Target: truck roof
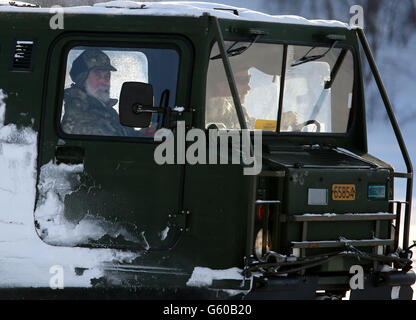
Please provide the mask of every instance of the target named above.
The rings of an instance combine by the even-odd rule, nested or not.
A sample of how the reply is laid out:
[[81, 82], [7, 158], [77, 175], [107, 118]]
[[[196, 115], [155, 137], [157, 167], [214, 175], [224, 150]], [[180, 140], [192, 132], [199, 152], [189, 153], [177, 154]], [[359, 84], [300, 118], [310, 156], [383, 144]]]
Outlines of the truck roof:
[[[213, 16], [224, 19], [280, 23], [289, 24], [295, 24], [330, 27], [337, 27], [351, 29], [347, 23], [333, 20], [309, 20], [300, 16], [290, 15], [270, 15], [244, 8], [240, 8], [217, 3], [187, 1], [163, 2], [145, 2], [123, 1], [110, 1], [108, 2], [98, 3], [91, 6], [86, 6], [68, 7], [62, 8], [66, 14], [86, 14], [109, 15], [129, 15], [162, 16], [199, 17], [206, 12]], [[51, 8], [41, 8], [32, 4], [18, 1], [0, 0], [0, 13], [4, 12], [29, 13], [27, 12], [40, 13], [54, 13]]]

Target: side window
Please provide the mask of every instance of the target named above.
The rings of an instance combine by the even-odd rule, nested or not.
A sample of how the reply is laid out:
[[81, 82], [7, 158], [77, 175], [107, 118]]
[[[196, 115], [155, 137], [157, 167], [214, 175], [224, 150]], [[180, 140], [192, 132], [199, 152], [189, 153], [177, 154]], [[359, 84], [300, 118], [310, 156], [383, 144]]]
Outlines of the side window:
[[[340, 133], [348, 132], [348, 126], [352, 105], [354, 77], [354, 63], [352, 53], [348, 49], [336, 48], [329, 50], [325, 47], [289, 46], [285, 82], [283, 105], [283, 114], [291, 112], [296, 115], [298, 125], [286, 126], [282, 121], [281, 132]], [[314, 56], [321, 57], [310, 61], [306, 58]]]
[[153, 114], [149, 127], [143, 128], [133, 128], [121, 125], [118, 110], [120, 92], [124, 82], [140, 82], [151, 84], [153, 88], [153, 106], [160, 106], [163, 92], [169, 92], [168, 105], [174, 107], [175, 103], [179, 61], [179, 55], [176, 50], [168, 48], [121, 48], [82, 46], [78, 46], [71, 49], [68, 53], [64, 89], [64, 96], [61, 117], [61, 128], [64, 133], [74, 135], [108, 136], [123, 137], [153, 137], [155, 131], [159, 128], [162, 121], [160, 114]]
[[[226, 41], [226, 47], [249, 47], [249, 49], [229, 58], [242, 108], [248, 129], [252, 130], [275, 131], [277, 126], [278, 112], [278, 104], [282, 66], [283, 51], [283, 45], [278, 44], [238, 42], [238, 43]], [[240, 125], [232, 96], [217, 45], [212, 48], [207, 77], [205, 127], [207, 128], [214, 124], [219, 129], [240, 129]]]
[[[249, 48], [229, 58], [244, 115], [248, 129], [274, 132], [321, 133], [346, 133], [352, 120], [351, 113], [353, 98], [354, 74], [354, 61], [352, 53], [348, 48], [336, 48], [287, 45], [287, 51], [282, 44], [264, 43], [225, 42], [228, 49]], [[213, 45], [207, 76], [205, 127], [215, 126], [220, 129], [241, 129], [217, 45]], [[282, 76], [283, 58], [286, 59], [286, 69]], [[278, 109], [282, 104], [282, 110]]]

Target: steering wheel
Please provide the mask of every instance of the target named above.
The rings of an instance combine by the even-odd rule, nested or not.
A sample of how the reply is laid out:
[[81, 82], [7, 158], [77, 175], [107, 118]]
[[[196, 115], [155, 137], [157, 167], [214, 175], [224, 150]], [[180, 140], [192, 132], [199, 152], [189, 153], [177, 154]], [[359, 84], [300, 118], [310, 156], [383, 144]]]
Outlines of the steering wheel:
[[297, 124], [297, 129], [300, 131], [307, 126], [313, 124], [315, 124], [317, 128], [316, 132], [321, 132], [321, 125], [319, 121], [315, 120], [309, 120], [305, 122], [298, 125]]
[[208, 130], [212, 129], [219, 130], [225, 130], [227, 129], [225, 125], [226, 124], [220, 123], [209, 123], [206, 128]]

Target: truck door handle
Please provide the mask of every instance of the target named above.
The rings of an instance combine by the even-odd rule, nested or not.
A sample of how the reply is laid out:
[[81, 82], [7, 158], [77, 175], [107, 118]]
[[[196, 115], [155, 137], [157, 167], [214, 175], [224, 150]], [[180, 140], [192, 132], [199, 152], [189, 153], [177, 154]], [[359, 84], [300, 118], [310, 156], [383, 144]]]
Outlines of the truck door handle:
[[58, 165], [60, 163], [73, 164], [82, 164], [84, 160], [85, 152], [84, 148], [75, 146], [57, 146], [56, 149], [55, 153], [55, 157]]

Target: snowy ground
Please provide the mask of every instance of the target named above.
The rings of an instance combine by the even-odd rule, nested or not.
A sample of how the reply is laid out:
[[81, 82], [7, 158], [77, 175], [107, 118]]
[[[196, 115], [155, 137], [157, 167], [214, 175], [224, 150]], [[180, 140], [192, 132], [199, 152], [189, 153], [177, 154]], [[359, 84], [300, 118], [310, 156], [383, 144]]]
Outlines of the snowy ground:
[[[123, 253], [112, 250], [93, 250], [81, 248], [67, 248], [50, 246], [44, 243], [38, 235], [35, 228], [33, 212], [34, 207], [36, 175], [35, 171], [37, 152], [36, 146], [37, 136], [35, 132], [29, 128], [18, 129], [13, 125], [3, 126], [5, 106], [2, 102], [3, 95], [0, 89], [0, 170], [1, 174], [0, 185], [0, 230], [0, 287], [18, 287], [22, 286], [43, 287], [48, 287], [54, 272], [53, 266], [62, 266], [64, 273], [64, 283], [65, 287], [79, 286], [88, 287], [92, 278], [99, 278], [103, 272], [101, 266], [103, 262], [119, 261], [123, 262], [131, 260], [136, 255], [128, 253]], [[83, 275], [77, 276], [74, 271], [75, 267], [88, 269]]]

